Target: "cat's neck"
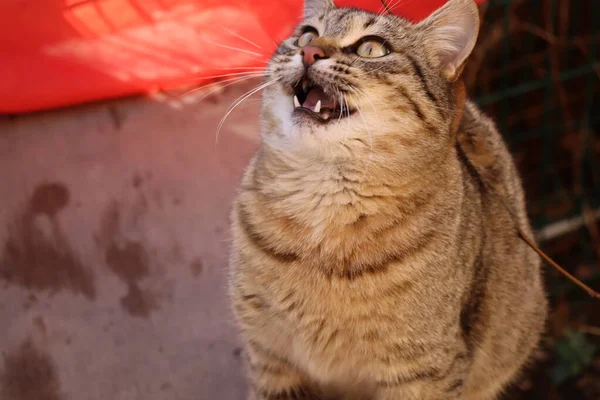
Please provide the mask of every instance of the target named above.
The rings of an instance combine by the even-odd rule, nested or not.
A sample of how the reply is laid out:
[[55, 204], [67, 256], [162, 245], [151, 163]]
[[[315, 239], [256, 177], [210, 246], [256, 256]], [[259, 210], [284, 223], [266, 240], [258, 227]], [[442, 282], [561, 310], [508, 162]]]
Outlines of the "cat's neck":
[[[432, 236], [451, 238], [459, 219], [460, 204], [463, 200], [460, 170], [455, 157], [449, 157], [450, 162], [440, 161], [440, 165], [431, 172], [413, 176], [386, 169], [386, 163], [376, 163], [363, 160], [346, 160], [329, 161], [300, 157], [270, 151], [263, 146], [253, 160], [242, 184], [242, 192], [237, 206], [238, 218], [247, 228], [250, 237], [269, 254], [283, 262], [302, 260], [327, 274], [355, 276], [364, 271], [376, 269], [392, 260], [415, 251], [415, 243], [427, 243]], [[284, 254], [279, 249], [286, 249]]]
[[259, 152], [255, 164], [254, 183], [275, 214], [301, 221], [316, 228], [338, 228], [355, 223], [365, 218], [376, 215], [411, 213], [422, 203], [441, 191], [445, 191], [444, 198], [458, 188], [458, 169], [451, 156], [448, 160], [442, 160], [435, 170], [420, 174], [408, 174], [392, 169], [393, 162], [387, 163], [371, 159], [366, 154], [363, 158], [351, 159], [347, 158], [327, 159], [286, 154], [263, 146]]

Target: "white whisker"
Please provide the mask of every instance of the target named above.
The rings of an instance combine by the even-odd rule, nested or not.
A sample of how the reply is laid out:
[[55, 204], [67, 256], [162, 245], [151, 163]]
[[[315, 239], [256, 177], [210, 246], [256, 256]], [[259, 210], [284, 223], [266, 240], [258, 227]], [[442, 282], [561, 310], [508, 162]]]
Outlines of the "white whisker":
[[[340, 106], [340, 114], [338, 117], [338, 124], [340, 121], [343, 113], [344, 105], [344, 98], [340, 91], [337, 89], [335, 89], [335, 94], [337, 99]], [[344, 137], [342, 141], [339, 146], [339, 148], [345, 147], [345, 144], [348, 138], [349, 133], [349, 129], [345, 129], [347, 130], [344, 130]], [[333, 161], [337, 158], [338, 154], [339, 153], [335, 153]]]
[[212, 79], [229, 77], [234, 76], [251, 76], [249, 75], [258, 76], [262, 76], [265, 74], [264, 73], [256, 71], [248, 71], [244, 72], [235, 72], [223, 74], [208, 76], [204, 76], [197, 78], [193, 78], [189, 80], [197, 80]]
[[258, 66], [247, 66], [243, 67], [226, 67], [218, 68], [221, 70], [264, 70], [265, 68], [266, 67]]
[[222, 83], [245, 78], [246, 77], [232, 77], [234, 78], [222, 79], [224, 80], [213, 81], [212, 83], [206, 84], [202, 84], [186, 91], [182, 93], [179, 97], [180, 98], [194, 93], [198, 91], [204, 90], [213, 86], [222, 84]]
[[396, 7], [402, 3], [402, 0], [392, 0], [387, 4], [387, 8], [383, 2], [382, 0], [382, 5], [378, 11], [379, 16], [385, 15], [385, 14], [388, 10], [391, 11]]
[[346, 122], [348, 126], [348, 131], [350, 131], [350, 107], [346, 98], [344, 98], [344, 100], [346, 104], [346, 111], [347, 115]]
[[398, 3], [393, 6], [395, 7], [390, 7], [390, 10], [393, 11], [398, 7], [402, 5], [405, 5], [414, 1], [415, 0], [407, 0], [403, 3], [402, 4], [402, 0], [398, 0], [400, 1]]
[[212, 83], [212, 84], [200, 87], [195, 89], [190, 92], [184, 94], [183, 96], [188, 96], [196, 91], [201, 91], [199, 90], [206, 89], [212, 86], [220, 85], [206, 93], [196, 100], [195, 103], [199, 103], [201, 101], [205, 98], [216, 92], [234, 84], [249, 80], [259, 78], [255, 76], [244, 76], [242, 77], [236, 77]]
[[266, 56], [263, 54], [252, 51], [231, 46], [229, 46], [218, 43], [206, 38], [203, 39], [208, 42], [223, 48], [239, 51], [245, 53], [259, 57], [263, 58]]
[[[350, 132], [351, 131], [350, 126], [350, 119], [349, 121], [350, 113], [350, 108], [347, 100], [344, 96], [343, 100], [346, 104], [346, 114], [347, 112], [346, 125], [349, 127], [345, 130], [348, 132]], [[346, 139], [348, 136], [349, 135], [346, 135]]]
[[383, 2], [387, 0], [382, 0], [380, 1], [382, 5], [379, 8], [376, 13], [377, 14], [380, 16], [386, 12], [389, 7], [389, 5], [388, 3], [386, 8], [386, 3]]
[[[377, 113], [377, 111], [373, 103], [369, 97], [363, 91], [358, 88], [354, 86], [351, 86], [350, 88], [355, 94], [360, 95], [369, 102], [375, 113]], [[386, 103], [383, 103], [388, 109], [391, 113], [392, 111]]]
[[[373, 137], [371, 132], [362, 112], [362, 111], [358, 105], [359, 104], [356, 104], [356, 108], [360, 115], [364, 125], [369, 135], [370, 142], [371, 152], [370, 156], [372, 157], [373, 153]], [[355, 93], [357, 96], [357, 92], [351, 87], [348, 88]]]
[[340, 121], [343, 115], [344, 107], [344, 98], [340, 91], [339, 93], [338, 91], [338, 96], [340, 100], [339, 102], [340, 104], [340, 114], [338, 117], [338, 122]]
[[242, 40], [247, 43], [252, 45], [257, 48], [263, 50], [263, 48], [254, 42], [246, 38], [245, 38], [238, 34], [230, 30], [222, 25], [223, 29], [224, 29], [229, 33], [234, 36]]
[[[362, 94], [362, 97], [368, 101], [372, 108], [375, 115], [376, 120], [378, 121], [380, 120], [377, 109], [374, 105], [370, 98], [361, 90], [355, 87], [353, 88], [349, 88], [354, 91], [358, 94]], [[392, 112], [388, 105], [385, 103], [383, 103], [390, 112]]]
[[236, 99], [232, 105], [228, 109], [225, 115], [218, 124], [215, 141], [215, 146], [217, 145], [218, 141], [219, 134], [221, 129], [229, 115], [234, 111], [236, 107], [247, 99], [254, 94], [263, 89], [277, 82], [282, 78], [277, 78], [266, 82], [253, 89], [252, 89]]

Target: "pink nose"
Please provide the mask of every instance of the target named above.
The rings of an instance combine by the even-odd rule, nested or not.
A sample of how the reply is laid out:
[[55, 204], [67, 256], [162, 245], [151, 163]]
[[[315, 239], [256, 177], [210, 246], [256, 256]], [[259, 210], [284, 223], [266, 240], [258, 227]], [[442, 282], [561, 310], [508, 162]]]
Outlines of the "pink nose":
[[326, 58], [324, 52], [321, 48], [314, 46], [307, 46], [302, 49], [303, 63], [305, 67], [307, 67], [313, 64], [320, 59]]

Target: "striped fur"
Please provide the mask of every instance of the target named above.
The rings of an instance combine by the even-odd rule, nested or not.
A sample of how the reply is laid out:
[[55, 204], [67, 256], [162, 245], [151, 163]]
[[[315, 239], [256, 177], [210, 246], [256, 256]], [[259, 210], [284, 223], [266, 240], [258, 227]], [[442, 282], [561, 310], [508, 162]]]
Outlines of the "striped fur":
[[[269, 65], [269, 78], [280, 78], [263, 93], [261, 146], [246, 171], [232, 215], [231, 299], [247, 350], [252, 400], [327, 399], [494, 399], [511, 382], [534, 350], [546, 319], [546, 304], [537, 256], [518, 237], [508, 214], [496, 197], [486, 192], [481, 179], [501, 188], [525, 230], [529, 230], [520, 180], [511, 157], [493, 123], [466, 99], [458, 77], [473, 37], [435, 37], [456, 24], [476, 39], [463, 24], [477, 24], [476, 9], [471, 0], [454, 0], [423, 23], [415, 25], [396, 17], [324, 5], [319, 9], [312, 0], [309, 16], [290, 39], [283, 42]], [[313, 44], [326, 48], [329, 58], [317, 62], [309, 70], [311, 79], [341, 97], [354, 112], [348, 117], [323, 125], [298, 123], [292, 119], [292, 87], [304, 72], [295, 40], [307, 24], [317, 29], [320, 36]], [[393, 53], [379, 59], [363, 59], [343, 50], [365, 35], [382, 36]]]

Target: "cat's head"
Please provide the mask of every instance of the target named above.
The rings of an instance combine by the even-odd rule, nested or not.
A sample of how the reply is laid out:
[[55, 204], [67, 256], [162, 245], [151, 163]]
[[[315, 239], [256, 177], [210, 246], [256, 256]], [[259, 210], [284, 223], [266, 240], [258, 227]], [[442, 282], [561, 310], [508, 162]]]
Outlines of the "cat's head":
[[416, 24], [388, 13], [376, 14], [356, 9], [338, 8], [329, 0], [306, 0], [304, 21], [299, 24], [291, 37], [283, 41], [274, 55], [267, 69], [267, 83], [277, 80], [266, 88], [263, 96], [262, 129], [265, 140], [277, 146], [291, 148], [303, 147], [317, 151], [334, 152], [346, 145], [371, 146], [396, 140], [399, 146], [425, 148], [446, 145], [451, 138], [451, 126], [455, 116], [457, 100], [455, 83], [476, 41], [479, 28], [478, 10], [473, 0], [451, 0], [425, 20]]

